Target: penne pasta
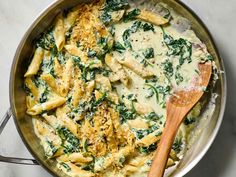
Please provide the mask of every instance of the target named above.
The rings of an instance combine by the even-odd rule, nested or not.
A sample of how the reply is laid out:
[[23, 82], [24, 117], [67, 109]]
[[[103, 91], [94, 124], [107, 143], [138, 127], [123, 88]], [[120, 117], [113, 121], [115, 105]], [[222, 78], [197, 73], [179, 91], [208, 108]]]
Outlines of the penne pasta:
[[38, 89], [33, 82], [32, 79], [27, 77], [25, 80], [25, 83], [26, 85], [30, 90], [36, 101], [37, 99], [38, 101], [39, 94], [39, 90]]
[[120, 163], [120, 159], [125, 157], [131, 155], [131, 153], [135, 150], [132, 147], [128, 146], [125, 147], [121, 149], [116, 153], [112, 154], [108, 156], [104, 159], [102, 164], [101, 165], [99, 161], [95, 162], [95, 166], [94, 168], [95, 172], [103, 171], [105, 169], [112, 165], [113, 163], [117, 165], [122, 165], [118, 163]]
[[26, 96], [26, 104], [27, 108], [30, 108], [36, 105], [37, 103], [37, 101], [33, 98], [30, 96]]
[[63, 68], [59, 62], [56, 56], [54, 59], [54, 67], [55, 75], [59, 77], [60, 79], [63, 72]]
[[41, 79], [45, 81], [49, 86], [52, 90], [54, 92], [59, 95], [60, 95], [60, 90], [58, 89], [58, 85], [56, 79], [50, 74], [42, 74], [41, 77]]
[[142, 140], [137, 140], [136, 143], [137, 145], [143, 147], [147, 147], [154, 143], [155, 143], [160, 140], [161, 137], [160, 130], [158, 130], [154, 131], [155, 132], [149, 134], [141, 139]]
[[70, 88], [70, 84], [73, 70], [73, 61], [72, 59], [68, 59], [65, 65], [65, 66], [62, 76], [62, 80], [63, 84], [61, 88], [61, 95], [66, 96], [68, 93]]
[[43, 59], [44, 54], [44, 50], [40, 47], [38, 47], [35, 51], [33, 58], [30, 65], [29, 66], [27, 71], [24, 76], [25, 77], [29, 77], [37, 74]]
[[169, 22], [168, 19], [165, 18], [161, 16], [156, 13], [149, 11], [145, 10], [141, 10], [140, 14], [135, 18], [140, 19], [151, 23], [158, 26], [167, 24]]
[[167, 166], [167, 168], [175, 165], [175, 162], [171, 159], [169, 158], [167, 161], [166, 168]]
[[33, 118], [32, 120], [34, 125], [34, 129], [38, 137], [39, 137], [42, 139], [41, 143], [44, 149], [45, 153], [48, 158], [52, 158], [61, 155], [62, 151], [60, 150], [60, 146], [62, 142], [61, 141], [60, 137], [55, 133], [54, 129], [44, 122], [37, 118]]
[[130, 85], [129, 84], [129, 78], [127, 74], [123, 68], [116, 59], [115, 60], [111, 54], [106, 54], [105, 61], [106, 63], [111, 69], [114, 73], [115, 76], [118, 77], [121, 82], [126, 86]]
[[142, 103], [136, 102], [134, 104], [135, 110], [136, 110], [138, 114], [143, 115], [147, 114], [154, 111], [153, 110], [151, 107], [149, 107], [151, 106], [144, 103], [140, 104]]
[[63, 155], [57, 158], [59, 161], [67, 162], [82, 163], [87, 163], [92, 161], [94, 159], [91, 157], [86, 157], [82, 155], [84, 154], [78, 153], [72, 153], [68, 155], [66, 154], [67, 155]]
[[95, 81], [93, 80], [94, 81], [89, 81], [86, 85], [85, 87], [86, 91], [86, 95], [87, 97], [91, 96], [92, 93], [95, 87]]
[[111, 91], [112, 89], [111, 84], [109, 78], [102, 75], [96, 75], [95, 82], [96, 80], [96, 85], [99, 85], [100, 86], [102, 90], [107, 91]]
[[47, 123], [55, 129], [56, 129], [61, 126], [64, 124], [60, 121], [62, 120], [57, 119], [57, 117], [53, 115], [47, 115], [45, 112], [43, 115], [42, 113], [42, 117], [47, 121]]
[[116, 23], [120, 21], [124, 15], [125, 11], [126, 10], [120, 10], [112, 12], [111, 17], [113, 23]]
[[61, 51], [65, 44], [65, 34], [64, 23], [64, 19], [62, 13], [61, 13], [56, 17], [55, 22], [54, 35], [55, 43], [57, 47], [58, 51]]
[[78, 137], [78, 127], [74, 121], [67, 116], [61, 116], [57, 117], [62, 124], [62, 126], [67, 128], [74, 136]]
[[72, 45], [65, 45], [65, 48], [68, 52], [69, 53], [72, 55], [80, 57], [81, 61], [86, 63], [88, 60], [88, 58], [86, 54], [77, 47], [76, 46], [71, 44]]
[[73, 99], [72, 102], [74, 107], [77, 107], [79, 103], [81, 98], [83, 97], [84, 91], [84, 85], [82, 81], [80, 80], [75, 80], [74, 87], [73, 91], [74, 90], [72, 98]]
[[38, 115], [42, 113], [44, 111], [48, 111], [56, 108], [60, 106], [66, 102], [66, 99], [62, 97], [55, 97], [50, 100], [44, 103], [40, 104], [38, 104], [32, 107], [33, 108], [28, 108], [27, 110], [27, 114], [32, 115]]
[[141, 119], [142, 118], [137, 118], [134, 120], [130, 120], [127, 122], [128, 124], [131, 128], [140, 129], [148, 129], [149, 127], [148, 123]]
[[118, 59], [118, 62], [131, 70], [140, 76], [144, 78], [148, 78], [149, 77], [154, 76], [154, 73], [150, 71], [141, 64], [136, 60], [129, 58], [125, 58], [124, 60]]
[[55, 113], [56, 115], [56, 117], [62, 116], [66, 116], [70, 111], [71, 113], [71, 108], [67, 105], [66, 104], [57, 108]]
[[67, 14], [67, 18], [66, 16], [64, 23], [65, 21], [64, 25], [67, 32], [74, 24], [76, 20], [76, 19], [78, 16], [80, 12], [81, 11], [77, 9], [79, 8], [74, 8]]

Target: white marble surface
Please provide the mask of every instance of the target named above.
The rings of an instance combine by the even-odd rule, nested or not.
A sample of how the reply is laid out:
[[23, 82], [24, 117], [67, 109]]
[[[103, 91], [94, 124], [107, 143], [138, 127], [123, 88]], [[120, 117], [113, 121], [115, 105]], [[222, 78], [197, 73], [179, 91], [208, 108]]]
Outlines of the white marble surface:
[[[187, 177], [236, 177], [236, 111], [235, 107], [236, 103], [236, 43], [235, 45], [236, 37], [236, 0], [230, 0], [225, 1], [219, 0], [182, 0], [188, 5], [198, 14], [207, 25], [215, 39], [226, 66], [228, 81], [228, 98], [226, 111], [223, 123], [216, 139], [212, 146], [206, 155], [194, 169], [185, 176]], [[0, 85], [0, 117], [3, 116], [9, 106], [8, 91], [8, 87], [10, 68], [14, 53], [21, 38], [28, 27], [39, 12], [52, 2], [52, 0], [0, 0]], [[0, 154], [21, 157], [31, 157], [24, 146], [16, 130], [13, 122], [11, 119], [0, 138]], [[39, 166], [27, 166], [1, 163], [0, 161], [0, 177], [48, 177], [52, 176]]]

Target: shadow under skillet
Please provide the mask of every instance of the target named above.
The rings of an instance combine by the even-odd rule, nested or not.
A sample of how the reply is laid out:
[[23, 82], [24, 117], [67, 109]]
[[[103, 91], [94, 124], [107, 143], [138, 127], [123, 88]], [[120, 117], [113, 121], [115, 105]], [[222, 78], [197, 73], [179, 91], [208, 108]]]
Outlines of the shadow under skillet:
[[[224, 176], [228, 166], [229, 166], [234, 159], [233, 153], [236, 148], [236, 106], [236, 68], [233, 68], [231, 62], [235, 61], [229, 57], [224, 51], [220, 51], [221, 56], [224, 61], [225, 66], [227, 73], [227, 86], [228, 92], [226, 108], [223, 121], [218, 134], [213, 144], [209, 150], [197, 166], [196, 166], [184, 177], [220, 177]], [[218, 43], [218, 47], [224, 49], [224, 46], [221, 46], [219, 41]]]

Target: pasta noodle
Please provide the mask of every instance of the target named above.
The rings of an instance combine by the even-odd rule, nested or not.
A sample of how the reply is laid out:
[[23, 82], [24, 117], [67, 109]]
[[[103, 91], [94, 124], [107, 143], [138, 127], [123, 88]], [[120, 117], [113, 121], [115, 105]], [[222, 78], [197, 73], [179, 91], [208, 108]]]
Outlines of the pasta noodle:
[[42, 80], [44, 80], [51, 88], [55, 93], [60, 94], [60, 90], [58, 90], [58, 84], [57, 86], [56, 79], [50, 74], [44, 74], [42, 75], [41, 76]]
[[33, 75], [37, 74], [38, 71], [41, 63], [43, 59], [44, 51], [41, 47], [38, 47], [35, 51], [34, 56], [30, 65], [29, 66], [27, 71], [24, 76], [27, 77], [33, 76]]
[[144, 67], [139, 63], [135, 60], [130, 58], [127, 58], [123, 60], [119, 59], [118, 62], [121, 63], [121, 64], [135, 72], [137, 74], [144, 78], [150, 77], [154, 75], [155, 74]]
[[[119, 81], [120, 79], [122, 83], [126, 86], [128, 86], [129, 82], [129, 79], [125, 71], [119, 63], [109, 54], [107, 54], [105, 58], [105, 61], [106, 63], [111, 69], [114, 73], [114, 77], [115, 75]], [[116, 80], [117, 79], [113, 80], [116, 81]]]
[[73, 65], [73, 61], [74, 60], [70, 59], [66, 62], [65, 66], [65, 70], [63, 71], [62, 78], [63, 85], [61, 89], [62, 89], [61, 92], [61, 93], [63, 96], [67, 95], [68, 91], [69, 91], [70, 85], [71, 80], [70, 80], [72, 76]]
[[143, 10], [141, 10], [140, 14], [135, 18], [137, 18], [151, 23], [157, 25], [164, 25], [168, 23], [168, 20], [161, 16], [155, 13], [149, 11]]
[[35, 99], [36, 100], [38, 100], [39, 93], [37, 88], [33, 82], [31, 78], [26, 78], [25, 81], [26, 86], [30, 89], [31, 92]]
[[64, 48], [65, 40], [65, 36], [64, 21], [62, 13], [60, 13], [57, 17], [56, 19], [54, 33], [54, 37], [57, 48], [59, 51], [62, 50], [63, 46]]
[[34, 106], [33, 107], [28, 109], [27, 112], [30, 115], [36, 115], [40, 114], [44, 111], [52, 110], [53, 109], [60, 106], [66, 102], [66, 99], [61, 97], [56, 97], [47, 102], [40, 104], [38, 104]]

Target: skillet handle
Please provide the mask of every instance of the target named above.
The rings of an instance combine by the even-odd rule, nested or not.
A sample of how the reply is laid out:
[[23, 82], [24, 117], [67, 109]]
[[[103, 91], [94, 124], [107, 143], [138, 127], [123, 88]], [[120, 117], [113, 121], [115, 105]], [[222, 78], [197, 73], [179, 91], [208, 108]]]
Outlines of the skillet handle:
[[[16, 164], [33, 165], [38, 165], [38, 162], [34, 159], [28, 159], [20, 158], [10, 157], [6, 157], [2, 155], [0, 155], [0, 162], [12, 163]], [[7, 123], [10, 118], [11, 118], [12, 114], [11, 109], [9, 108], [2, 119], [0, 121], [0, 136]]]

